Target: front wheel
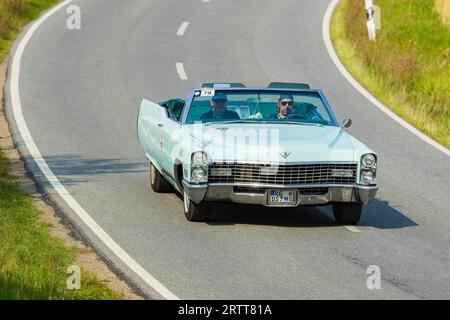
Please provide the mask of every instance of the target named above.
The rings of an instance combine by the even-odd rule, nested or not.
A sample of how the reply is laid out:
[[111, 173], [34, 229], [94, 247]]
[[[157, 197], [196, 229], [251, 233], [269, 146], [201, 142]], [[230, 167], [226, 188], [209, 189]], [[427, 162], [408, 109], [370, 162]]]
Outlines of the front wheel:
[[157, 192], [158, 193], [167, 193], [172, 191], [172, 187], [168, 181], [162, 176], [152, 163], [150, 163], [149, 170], [149, 175], [150, 185], [153, 191]]
[[194, 203], [185, 192], [183, 192], [184, 212], [187, 219], [187, 220], [196, 222], [207, 221], [209, 218], [211, 210], [211, 203], [205, 201], [201, 202], [198, 204]]
[[333, 203], [333, 214], [337, 223], [347, 225], [356, 225], [360, 219], [362, 211], [362, 203]]

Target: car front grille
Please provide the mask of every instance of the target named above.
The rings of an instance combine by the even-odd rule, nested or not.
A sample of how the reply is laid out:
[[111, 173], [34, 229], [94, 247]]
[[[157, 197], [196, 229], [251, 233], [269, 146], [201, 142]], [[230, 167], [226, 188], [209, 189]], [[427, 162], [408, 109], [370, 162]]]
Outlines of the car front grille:
[[[211, 183], [247, 183], [270, 184], [284, 185], [299, 184], [352, 184], [356, 183], [357, 164], [346, 164], [333, 163], [282, 165], [259, 164], [243, 163], [212, 163], [209, 167], [209, 172], [208, 181]], [[332, 173], [345, 172], [347, 176], [333, 176]]]

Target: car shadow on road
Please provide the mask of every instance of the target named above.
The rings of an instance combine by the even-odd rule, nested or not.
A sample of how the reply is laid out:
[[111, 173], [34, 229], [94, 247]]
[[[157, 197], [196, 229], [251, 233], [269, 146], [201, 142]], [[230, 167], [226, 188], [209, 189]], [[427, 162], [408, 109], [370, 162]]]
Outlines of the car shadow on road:
[[[76, 155], [60, 155], [56, 156], [45, 156], [44, 159], [49, 167], [63, 185], [68, 186], [84, 183], [91, 181], [93, 176], [99, 175], [118, 174], [123, 173], [144, 172], [147, 170], [145, 162], [135, 162], [127, 159], [113, 158], [92, 158], [90, 159], [82, 158]], [[42, 173], [30, 156], [24, 156], [23, 158], [31, 170], [36, 174], [37, 178], [45, 183], [46, 180]]]
[[262, 225], [266, 225], [282, 227], [301, 227], [305, 228], [312, 227], [338, 227], [331, 216], [327, 215], [324, 210], [309, 206], [289, 208], [272, 208], [254, 205], [250, 205], [226, 203], [214, 203], [211, 216], [208, 224], [217, 226], [224, 225], [245, 224]]
[[[283, 227], [337, 227], [341, 226], [334, 221], [331, 206], [326, 206], [318, 207], [310, 206], [291, 208], [272, 208], [253, 205], [247, 205], [227, 203], [215, 203], [213, 206], [213, 212], [208, 223], [214, 226], [240, 224], [269, 225]], [[357, 226], [366, 227], [372, 227], [382, 229], [394, 229], [417, 226], [417, 224], [406, 216], [396, 209], [390, 206], [388, 201], [374, 199], [370, 204], [363, 209], [363, 213], [360, 221]]]
[[406, 216], [404, 212], [403, 214], [400, 207], [395, 208], [389, 205], [389, 201], [376, 198], [370, 204], [366, 206], [364, 210], [360, 222], [357, 224], [362, 227], [372, 227], [380, 229], [395, 229], [418, 226], [418, 224]]

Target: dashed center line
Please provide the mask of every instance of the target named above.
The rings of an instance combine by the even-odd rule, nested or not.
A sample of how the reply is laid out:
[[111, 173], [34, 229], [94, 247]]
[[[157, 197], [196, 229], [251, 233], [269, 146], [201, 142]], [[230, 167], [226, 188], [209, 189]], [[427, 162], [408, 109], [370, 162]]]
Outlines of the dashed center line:
[[[360, 233], [363, 231], [357, 227], [353, 225], [342, 225], [349, 231], [355, 233]], [[328, 216], [333, 214], [332, 210], [331, 210], [326, 207], [317, 207], [319, 211], [320, 211], [324, 214]]]
[[176, 36], [183, 36], [186, 30], [189, 25], [189, 22], [186, 21], [182, 23], [178, 29], [176, 34], [178, 35]]
[[180, 79], [183, 80], [187, 80], [188, 78], [184, 69], [183, 63], [179, 62], [176, 62], [176, 69], [178, 73]]
[[346, 229], [354, 233], [361, 233], [362, 231], [358, 228], [356, 226], [348, 225], [347, 225], [343, 227], [347, 228]]

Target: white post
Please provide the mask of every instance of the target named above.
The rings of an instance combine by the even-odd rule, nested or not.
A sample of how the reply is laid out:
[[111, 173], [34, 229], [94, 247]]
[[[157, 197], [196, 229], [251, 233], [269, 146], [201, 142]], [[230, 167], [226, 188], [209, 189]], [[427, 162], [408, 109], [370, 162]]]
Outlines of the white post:
[[376, 39], [376, 26], [374, 17], [373, 2], [372, 0], [365, 0], [365, 5], [367, 21], [367, 27], [368, 31], [369, 41], [375, 41]]

